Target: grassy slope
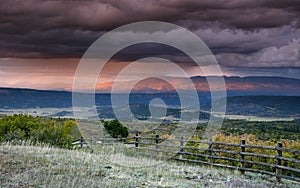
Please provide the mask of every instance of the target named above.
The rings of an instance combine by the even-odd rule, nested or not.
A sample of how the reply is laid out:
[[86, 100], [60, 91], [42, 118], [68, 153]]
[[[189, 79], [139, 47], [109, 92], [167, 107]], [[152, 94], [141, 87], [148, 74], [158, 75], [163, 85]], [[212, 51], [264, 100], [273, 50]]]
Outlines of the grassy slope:
[[[233, 171], [222, 169], [211, 168], [204, 166], [172, 162], [165, 162], [156, 166], [145, 168], [131, 168], [122, 166], [114, 165], [103, 159], [105, 157], [113, 158], [117, 154], [113, 152], [109, 153], [105, 151], [91, 153], [78, 150], [67, 150], [54, 148], [22, 145], [17, 146], [5, 145], [0, 145], [0, 187], [96, 187], [296, 187], [300, 185], [289, 181], [284, 181], [280, 184], [276, 183], [275, 178], [257, 174], [249, 173], [245, 176], [241, 176], [238, 171]], [[117, 160], [136, 161], [139, 163], [147, 163], [150, 159], [129, 157], [119, 153]], [[118, 148], [114, 150], [118, 152]]]

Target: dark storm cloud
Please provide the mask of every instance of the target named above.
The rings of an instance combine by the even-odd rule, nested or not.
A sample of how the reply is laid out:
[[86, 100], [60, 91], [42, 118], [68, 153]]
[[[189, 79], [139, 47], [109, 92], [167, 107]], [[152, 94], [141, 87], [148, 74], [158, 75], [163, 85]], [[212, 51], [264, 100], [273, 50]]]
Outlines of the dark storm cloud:
[[[189, 0], [185, 1], [177, 0], [165, 1], [161, 0], [153, 1], [146, 0], [78, 1], [64, 1], [13, 0], [1, 2], [0, 11], [0, 57], [80, 57], [93, 42], [105, 32], [121, 25], [137, 21], [154, 20], [165, 21], [175, 23], [190, 29], [204, 40], [223, 65], [230, 67], [273, 67], [300, 67], [299, 59], [300, 13], [300, 2], [296, 0], [263, 0], [259, 1], [247, 0], [218, 0], [214, 1], [208, 0]], [[162, 51], [167, 52], [178, 59], [187, 60], [181, 57], [180, 53], [176, 53], [165, 48], [160, 48], [155, 53], [163, 56]], [[139, 48], [133, 53], [124, 54], [124, 59], [129, 59], [146, 50], [148, 46]], [[291, 49], [291, 53], [286, 52]]]
[[276, 27], [288, 24], [299, 17], [299, 2], [291, 0], [279, 0], [275, 1], [265, 0], [261, 1], [243, 0], [222, 0], [212, 1], [208, 0], [196, 1], [183, 1], [179, 0], [163, 1], [136, 0], [88, 1], [43, 1], [35, 0], [19, 1], [14, 0], [2, 2], [0, 10], [1, 14], [1, 23], [5, 23], [13, 31], [18, 32], [17, 28], [22, 27], [23, 31], [29, 31], [34, 28], [37, 29], [62, 28], [68, 27], [92, 30], [103, 30], [110, 29], [129, 22], [147, 20], [156, 20], [176, 22], [180, 20], [216, 21], [237, 27], [242, 28], [271, 27]]

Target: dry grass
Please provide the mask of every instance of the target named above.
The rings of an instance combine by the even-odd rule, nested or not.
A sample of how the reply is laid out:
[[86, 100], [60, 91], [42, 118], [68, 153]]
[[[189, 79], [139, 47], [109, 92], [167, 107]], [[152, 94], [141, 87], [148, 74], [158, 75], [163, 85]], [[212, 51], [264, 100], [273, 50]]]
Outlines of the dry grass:
[[2, 144], [0, 147], [0, 187], [263, 187], [299, 187], [299, 184], [289, 181], [284, 181], [280, 184], [276, 183], [275, 178], [258, 174], [247, 173], [247, 176], [241, 176], [238, 171], [234, 171], [223, 169], [210, 168], [205, 166], [173, 162], [164, 162], [152, 167], [138, 168], [117, 165], [112, 163], [112, 161], [135, 165], [146, 165], [155, 162], [154, 159], [144, 158], [125, 155], [124, 150], [119, 146], [114, 146], [102, 147], [92, 153], [88, 151], [78, 150], [67, 150], [42, 146], [30, 146], [26, 144], [18, 145]]

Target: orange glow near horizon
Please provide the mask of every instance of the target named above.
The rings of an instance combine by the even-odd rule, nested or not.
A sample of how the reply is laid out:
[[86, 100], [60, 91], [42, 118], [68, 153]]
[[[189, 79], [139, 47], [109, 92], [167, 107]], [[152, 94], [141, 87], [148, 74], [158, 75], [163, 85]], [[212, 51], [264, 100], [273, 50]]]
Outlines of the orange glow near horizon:
[[[79, 58], [67, 58], [45, 59], [31, 59], [9, 58], [0, 58], [0, 87], [27, 88], [49, 90], [64, 90], [71, 91], [72, 89], [73, 81], [76, 68], [80, 60]], [[152, 78], [141, 81], [132, 88], [132, 91], [164, 91], [162, 92], [173, 91], [177, 88], [178, 89], [187, 90], [195, 88], [200, 91], [218, 90], [219, 86], [214, 86], [210, 89], [206, 81], [198, 81], [191, 85], [184, 81], [189, 78], [182, 77], [175, 77], [167, 76], [173, 80], [174, 86], [168, 83], [159, 79]], [[129, 62], [111, 62], [106, 65], [98, 79], [98, 83], [95, 88], [99, 92], [110, 92], [115, 78], [123, 68], [130, 64]], [[242, 91], [260, 89], [283, 89], [281, 88], [292, 89], [287, 85], [278, 85], [271, 83], [251, 83], [227, 82], [226, 85], [227, 90], [244, 90]], [[121, 92], [128, 87], [128, 83], [139, 78], [139, 74], [143, 74], [143, 70], [137, 70], [137, 74], [131, 73], [133, 75], [125, 75], [121, 81], [121, 87], [117, 90]], [[189, 66], [186, 67], [187, 71], [191, 70], [190, 75], [197, 76], [197, 72]], [[172, 70], [166, 70], [167, 75], [172, 73]], [[101, 78], [101, 84], [99, 81]]]

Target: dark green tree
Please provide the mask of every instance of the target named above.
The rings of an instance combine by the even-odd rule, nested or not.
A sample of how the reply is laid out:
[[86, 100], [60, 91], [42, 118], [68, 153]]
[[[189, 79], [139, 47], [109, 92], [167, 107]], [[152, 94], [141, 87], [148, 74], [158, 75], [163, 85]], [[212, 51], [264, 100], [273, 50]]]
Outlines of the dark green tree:
[[106, 131], [114, 138], [119, 138], [117, 137], [126, 138], [128, 136], [129, 132], [128, 133], [128, 128], [124, 126], [117, 120], [114, 120], [110, 121], [104, 121], [104, 126]]

